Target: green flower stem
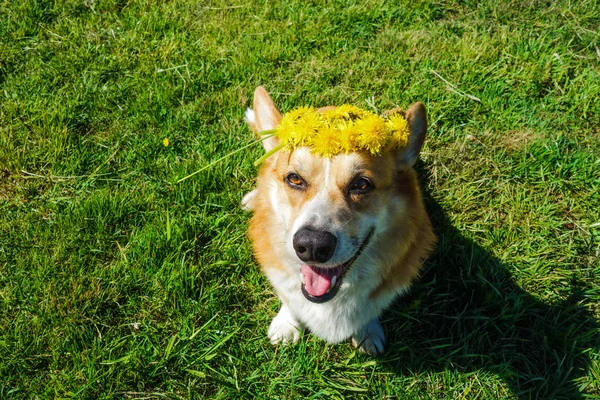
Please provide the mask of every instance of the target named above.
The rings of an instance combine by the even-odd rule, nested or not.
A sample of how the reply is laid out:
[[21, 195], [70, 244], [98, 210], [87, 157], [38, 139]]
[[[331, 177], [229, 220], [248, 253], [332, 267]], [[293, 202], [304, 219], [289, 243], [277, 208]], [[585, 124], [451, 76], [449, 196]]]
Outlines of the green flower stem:
[[269, 151], [264, 154], [264, 155], [254, 162], [254, 165], [257, 166], [261, 164], [263, 162], [269, 157], [275, 153], [283, 148], [287, 144], [283, 143], [281, 143]]
[[196, 171], [191, 174], [180, 179], [175, 183], [180, 183], [185, 180], [211, 167], [225, 159], [237, 153], [250, 147], [255, 144], [263, 141], [273, 136], [275, 131], [276, 130], [271, 130], [267, 131], [260, 131], [261, 137], [259, 140], [252, 142], [238, 149], [233, 151], [214, 161]]

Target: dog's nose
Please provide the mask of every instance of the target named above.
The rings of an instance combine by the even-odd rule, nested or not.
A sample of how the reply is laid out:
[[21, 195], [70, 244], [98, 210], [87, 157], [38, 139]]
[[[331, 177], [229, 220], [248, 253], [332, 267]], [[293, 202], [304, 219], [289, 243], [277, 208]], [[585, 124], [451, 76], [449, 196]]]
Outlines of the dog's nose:
[[315, 262], [322, 263], [328, 261], [332, 256], [335, 250], [337, 243], [336, 235], [335, 237], [331, 232], [315, 230], [308, 227], [300, 228], [294, 235], [293, 240], [293, 246], [298, 257], [305, 262]]

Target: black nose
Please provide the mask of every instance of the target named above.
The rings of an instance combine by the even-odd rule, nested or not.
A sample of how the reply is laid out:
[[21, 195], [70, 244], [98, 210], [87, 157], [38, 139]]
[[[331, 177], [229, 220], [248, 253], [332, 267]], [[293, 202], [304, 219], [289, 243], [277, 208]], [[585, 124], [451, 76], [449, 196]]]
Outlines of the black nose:
[[325, 231], [321, 231], [306, 227], [300, 229], [294, 234], [293, 241], [293, 246], [298, 257], [305, 262], [315, 262], [322, 263], [328, 261], [332, 256], [335, 250], [337, 242], [336, 238], [332, 233]]

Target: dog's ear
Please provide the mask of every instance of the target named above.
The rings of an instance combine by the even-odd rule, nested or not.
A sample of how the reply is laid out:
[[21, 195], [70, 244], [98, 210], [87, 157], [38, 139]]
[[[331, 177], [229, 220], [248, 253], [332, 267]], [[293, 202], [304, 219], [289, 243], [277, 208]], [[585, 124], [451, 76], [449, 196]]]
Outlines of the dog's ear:
[[427, 130], [427, 119], [426, 110], [424, 104], [420, 102], [418, 102], [411, 105], [405, 113], [405, 117], [408, 123], [410, 131], [409, 142], [406, 148], [399, 152], [398, 165], [402, 168], [411, 168], [417, 160], [425, 139]]
[[[254, 131], [258, 132], [275, 129], [281, 120], [282, 116], [264, 87], [260, 86], [256, 88], [254, 95], [254, 109], [248, 109], [245, 114], [245, 120]], [[279, 141], [277, 137], [274, 136], [262, 141], [265, 151], [269, 151], [278, 145]]]

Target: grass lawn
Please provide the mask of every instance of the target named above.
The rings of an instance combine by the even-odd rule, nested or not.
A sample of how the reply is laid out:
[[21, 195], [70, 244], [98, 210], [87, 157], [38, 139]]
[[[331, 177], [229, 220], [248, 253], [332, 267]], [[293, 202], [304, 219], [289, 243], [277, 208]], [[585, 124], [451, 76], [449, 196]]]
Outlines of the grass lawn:
[[[600, 1], [475, 0], [326, 2], [282, 1], [0, 0], [0, 398], [238, 398], [561, 399], [600, 398]], [[430, 132], [418, 166], [430, 214], [441, 242], [412, 291], [387, 310], [382, 319], [389, 338], [387, 354], [376, 359], [356, 352], [348, 343], [330, 345], [306, 333], [298, 345], [272, 348], [265, 333], [280, 304], [253, 259], [245, 231], [249, 216], [238, 207], [241, 197], [253, 187], [261, 146], [254, 146], [179, 184], [175, 181], [253, 140], [242, 119], [256, 85], [265, 85], [283, 111], [299, 106], [350, 103], [380, 111], [422, 100], [429, 110]]]

